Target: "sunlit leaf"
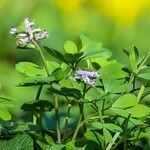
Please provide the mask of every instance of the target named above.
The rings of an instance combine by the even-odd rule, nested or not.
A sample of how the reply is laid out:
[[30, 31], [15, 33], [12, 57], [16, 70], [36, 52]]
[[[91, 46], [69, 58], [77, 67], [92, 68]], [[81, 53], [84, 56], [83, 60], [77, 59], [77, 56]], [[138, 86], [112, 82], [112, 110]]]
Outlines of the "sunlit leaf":
[[132, 94], [126, 94], [122, 96], [117, 99], [112, 106], [112, 107], [117, 108], [125, 108], [132, 107], [136, 105], [138, 101], [136, 96]]
[[68, 53], [69, 53], [73, 54], [78, 52], [78, 49], [75, 43], [69, 40], [65, 42], [64, 47], [65, 51]]

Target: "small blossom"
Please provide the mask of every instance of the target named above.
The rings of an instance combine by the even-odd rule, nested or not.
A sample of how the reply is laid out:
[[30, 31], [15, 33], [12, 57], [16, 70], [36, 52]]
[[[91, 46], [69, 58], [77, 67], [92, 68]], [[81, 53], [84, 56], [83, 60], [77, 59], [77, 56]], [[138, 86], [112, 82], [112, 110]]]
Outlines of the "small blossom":
[[41, 40], [48, 37], [48, 35], [49, 35], [47, 31], [43, 30], [43, 32], [40, 28], [36, 28], [35, 25], [35, 23], [28, 18], [25, 18], [23, 22], [23, 25], [22, 25], [20, 30], [19, 27], [12, 27], [10, 30], [10, 34], [14, 35], [18, 40], [17, 43], [17, 45], [25, 47], [23, 46], [27, 46], [32, 44], [32, 40], [39, 41], [37, 40]]
[[94, 71], [79, 70], [77, 70], [74, 75], [74, 80], [76, 80], [81, 81], [91, 86], [95, 86], [96, 82], [96, 79], [100, 77], [98, 76], [100, 76], [98, 72]]

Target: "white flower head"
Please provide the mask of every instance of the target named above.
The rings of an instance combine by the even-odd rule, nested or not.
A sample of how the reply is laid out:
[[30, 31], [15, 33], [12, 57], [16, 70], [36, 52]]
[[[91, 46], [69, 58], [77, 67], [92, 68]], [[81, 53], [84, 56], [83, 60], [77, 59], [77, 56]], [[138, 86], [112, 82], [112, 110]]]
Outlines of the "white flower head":
[[10, 34], [14, 35], [18, 40], [17, 43], [17, 45], [25, 47], [24, 46], [30, 45], [32, 44], [32, 40], [38, 41], [46, 38], [49, 36], [48, 32], [44, 30], [40, 30], [42, 29], [36, 27], [34, 21], [32, 21], [28, 18], [25, 18], [21, 26], [19, 27], [12, 27], [10, 30]]

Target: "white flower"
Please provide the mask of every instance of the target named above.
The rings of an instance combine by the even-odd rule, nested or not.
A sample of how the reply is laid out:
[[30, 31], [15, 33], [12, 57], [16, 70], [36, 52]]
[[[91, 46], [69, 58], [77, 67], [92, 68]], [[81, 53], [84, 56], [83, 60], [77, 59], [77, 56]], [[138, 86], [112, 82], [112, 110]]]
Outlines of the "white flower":
[[47, 31], [43, 30], [43, 32], [40, 28], [36, 28], [35, 25], [35, 23], [28, 18], [25, 18], [23, 22], [23, 26], [20, 27], [22, 27], [20, 32], [19, 28], [15, 27], [12, 27], [10, 30], [10, 34], [14, 35], [18, 40], [17, 43], [17, 45], [21, 46], [25, 46], [30, 45], [32, 44], [32, 40], [39, 41], [37, 40], [41, 40], [48, 37], [49, 35]]
[[74, 75], [74, 80], [76, 80], [81, 81], [91, 86], [95, 86], [96, 82], [96, 79], [100, 77], [98, 76], [100, 76], [98, 72], [94, 71], [79, 70], [76, 70], [75, 74]]

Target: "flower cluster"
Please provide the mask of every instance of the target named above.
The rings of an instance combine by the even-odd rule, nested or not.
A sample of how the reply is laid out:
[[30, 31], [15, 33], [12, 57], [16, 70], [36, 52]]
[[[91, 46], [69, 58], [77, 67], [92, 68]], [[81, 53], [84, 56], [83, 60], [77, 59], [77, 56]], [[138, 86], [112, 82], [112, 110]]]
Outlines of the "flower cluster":
[[41, 40], [48, 37], [48, 35], [49, 35], [47, 31], [43, 30], [39, 29], [41, 28], [36, 28], [35, 25], [35, 23], [28, 18], [25, 18], [22, 24], [20, 25], [22, 26], [14, 27], [16, 26], [11, 27], [10, 31], [10, 35], [11, 34], [17, 38], [18, 39], [17, 41], [17, 45], [24, 47], [25, 46], [33, 45], [32, 42], [32, 40], [39, 41], [37, 40]]
[[94, 71], [79, 70], [76, 70], [74, 77], [75, 80], [84, 82], [85, 83], [91, 86], [95, 86], [96, 82], [96, 79], [99, 78], [100, 74], [98, 72]]

